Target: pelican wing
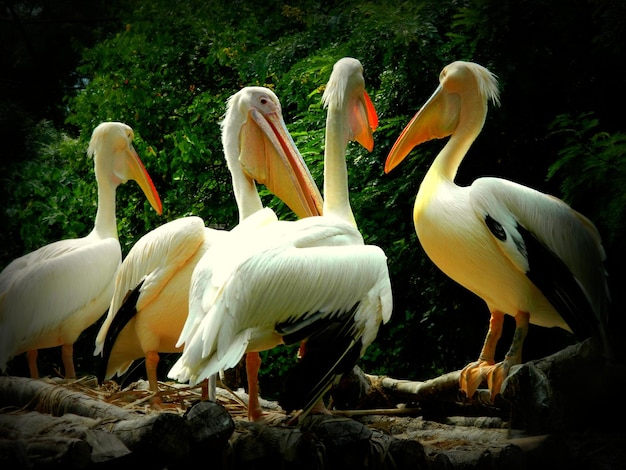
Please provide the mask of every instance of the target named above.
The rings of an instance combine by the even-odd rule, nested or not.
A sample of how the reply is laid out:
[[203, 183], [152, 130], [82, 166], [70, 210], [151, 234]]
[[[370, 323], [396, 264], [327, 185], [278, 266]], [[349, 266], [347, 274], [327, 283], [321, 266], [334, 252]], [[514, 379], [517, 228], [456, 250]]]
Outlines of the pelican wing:
[[[2, 274], [3, 279], [0, 283], [3, 287], [0, 326], [2, 353], [0, 357], [0, 363], [4, 366], [7, 360], [20, 351], [33, 346], [23, 343], [26, 339], [35, 337], [58, 326], [76, 312], [85, 308], [91, 304], [96, 308], [103, 304], [101, 315], [106, 311], [106, 303], [112, 292], [114, 275], [121, 262], [121, 250], [118, 240], [114, 238], [96, 240], [90, 238], [57, 241], [14, 261]], [[67, 286], [72, 286], [71, 295], [57, 295], [67, 290]]]
[[[251, 243], [255, 243], [258, 248], [249, 253], [228, 269], [228, 276], [220, 271], [224, 266], [215, 262], [214, 275], [219, 282], [208, 286], [210, 302], [202, 301], [204, 285], [192, 281], [190, 296], [190, 315], [201, 319], [189, 333], [183, 354], [170, 372], [170, 377], [195, 382], [236, 364], [247, 350], [269, 349], [282, 342], [276, 326], [294, 325], [314, 315], [330, 318], [339, 316], [354, 309], [355, 328], [363, 338], [363, 343], [369, 345], [375, 337], [380, 322], [388, 320], [391, 314], [391, 290], [385, 255], [380, 248], [361, 244], [339, 245], [347, 233], [359, 233], [351, 225], [333, 220], [328, 224], [324, 218], [313, 217], [293, 222], [285, 222], [267, 226], [268, 239], [261, 230], [249, 235]], [[207, 269], [204, 281], [212, 281], [211, 269]], [[290, 224], [290, 230], [278, 230], [277, 225]], [[216, 245], [207, 255], [215, 249], [224, 252], [223, 247]]]
[[135, 295], [134, 300], [139, 303], [138, 307], [146, 305], [156, 298], [166, 284], [175, 274], [194, 254], [204, 242], [205, 228], [203, 220], [198, 217], [192, 216], [174, 220], [160, 226], [143, 236], [132, 248], [123, 262], [116, 276], [114, 293], [112, 298], [107, 317], [100, 329], [96, 339], [95, 355], [101, 353], [110, 326], [128, 295], [132, 291], [141, 283], [140, 295]]
[[[270, 208], [264, 208], [248, 216], [229, 232], [225, 232], [221, 239], [226, 245], [220, 243], [218, 248], [209, 249], [197, 264], [192, 275], [190, 291], [195, 292], [196, 300], [201, 299], [201, 307], [190, 308], [187, 319], [182, 330], [177, 343], [178, 347], [182, 346], [191, 336], [212, 304], [222, 282], [218, 278], [233, 269], [236, 264], [240, 262], [256, 250], [258, 246], [255, 242], [250, 242], [247, 233], [253, 233], [265, 226], [279, 221], [276, 215]], [[219, 266], [220, 270], [214, 270], [212, 266]]]
[[604, 272], [598, 274], [596, 266], [601, 266], [605, 256], [598, 232], [589, 220], [558, 199], [522, 185], [498, 178], [480, 178], [471, 185], [470, 198], [477, 215], [483, 220], [502, 251], [514, 265], [528, 276], [549, 300], [576, 334], [583, 337], [588, 336], [590, 330], [597, 330], [598, 325], [589, 325], [589, 318], [596, 318], [602, 321], [606, 314], [606, 304], [608, 297], [608, 289], [604, 280]]

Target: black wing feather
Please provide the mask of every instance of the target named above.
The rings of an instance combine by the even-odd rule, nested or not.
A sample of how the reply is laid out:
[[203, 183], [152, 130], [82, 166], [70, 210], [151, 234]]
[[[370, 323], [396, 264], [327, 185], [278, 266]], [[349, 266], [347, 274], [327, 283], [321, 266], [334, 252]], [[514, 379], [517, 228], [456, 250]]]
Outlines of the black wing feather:
[[140, 294], [140, 290], [143, 284], [145, 279], [142, 279], [137, 286], [126, 295], [126, 297], [112, 321], [104, 341], [102, 362], [97, 377], [101, 384], [105, 378], [111, 353], [117, 338], [121, 332], [131, 319], [135, 317], [137, 312], [136, 306]]
[[309, 411], [317, 402], [331, 387], [336, 380], [354, 367], [360, 357], [362, 346], [360, 338], [355, 335], [354, 324], [354, 316], [359, 304], [356, 304], [351, 310], [331, 318], [314, 315], [317, 319], [312, 323], [307, 323], [303, 330], [310, 332], [305, 343], [305, 352], [297, 364], [288, 374], [285, 384], [284, 392], [279, 401], [282, 408], [289, 412], [296, 410]]
[[591, 336], [600, 334], [600, 328], [592, 307], [585, 293], [570, 270], [561, 259], [530, 232], [518, 224], [517, 229], [522, 236], [526, 249], [526, 254], [529, 264], [529, 271], [525, 274], [540, 290], [562, 317], [579, 340], [583, 340]]

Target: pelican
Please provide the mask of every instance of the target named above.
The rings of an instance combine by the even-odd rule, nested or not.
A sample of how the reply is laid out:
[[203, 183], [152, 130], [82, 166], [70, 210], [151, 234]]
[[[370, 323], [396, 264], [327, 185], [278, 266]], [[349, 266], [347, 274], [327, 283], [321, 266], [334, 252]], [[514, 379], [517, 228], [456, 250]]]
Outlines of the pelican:
[[136, 180], [157, 214], [162, 214], [161, 201], [151, 179], [132, 145], [134, 133], [128, 125], [117, 122], [104, 122], [94, 129], [87, 153], [93, 157], [98, 193], [98, 206], [93, 230], [84, 238], [61, 240], [42, 247], [11, 262], [0, 274], [0, 367], [5, 371], [8, 360], [26, 351], [31, 377], [38, 378], [37, 349], [61, 346], [64, 374], [67, 379], [74, 379], [76, 375], [73, 359], [73, 345], [83, 330], [97, 321], [106, 311], [112, 296], [116, 271], [121, 263], [122, 254], [117, 232], [115, 205], [116, 187], [130, 179]]
[[[116, 284], [108, 315], [97, 336], [95, 354], [103, 354], [103, 363], [106, 368], [105, 379], [125, 373], [135, 359], [145, 357], [145, 364], [150, 390], [156, 394], [151, 403], [157, 408], [163, 405], [158, 394], [157, 369], [160, 352], [182, 352], [183, 345], [176, 345], [188, 313], [190, 278], [195, 266], [213, 244], [229, 235], [229, 231], [207, 228], [200, 217], [190, 216], [171, 221], [146, 234], [132, 248], [123, 262], [116, 279]], [[231, 175], [240, 221], [263, 208], [255, 183], [263, 183], [301, 217], [321, 214], [322, 198], [284, 123], [280, 102], [272, 91], [264, 87], [245, 87], [229, 98], [225, 115], [221, 124], [224, 153]], [[254, 420], [260, 417], [261, 411], [253, 397], [249, 407], [249, 417]], [[247, 359], [254, 360], [254, 352]], [[254, 390], [249, 396], [256, 396]]]
[[356, 362], [375, 338], [380, 324], [389, 320], [392, 308], [392, 296], [386, 257], [380, 247], [365, 245], [356, 225], [349, 201], [345, 148], [350, 140], [355, 140], [371, 151], [373, 147], [373, 131], [377, 124], [376, 112], [364, 88], [363, 68], [357, 59], [345, 58], [335, 64], [322, 99], [327, 111], [324, 169], [324, 215], [292, 221], [277, 221], [276, 216], [267, 209], [255, 213], [235, 227], [227, 242], [214, 245], [198, 263], [191, 279], [189, 314], [179, 340], [185, 347], [181, 356], [169, 372], [168, 376], [181, 382], [197, 383], [220, 370], [235, 366], [246, 352], [266, 350], [281, 344], [295, 344], [304, 340], [304, 351], [290, 378], [281, 404], [287, 412], [297, 411], [290, 423], [313, 410], [326, 411], [321, 399], [334, 382]]
[[[488, 332], [478, 360], [467, 365], [461, 372], [460, 387], [469, 399], [485, 379], [494, 401], [511, 367], [522, 362], [522, 348], [530, 323], [545, 327], [558, 327], [573, 333], [581, 339], [595, 334], [604, 341], [609, 296], [604, 267], [605, 254], [598, 231], [591, 221], [559, 199], [522, 185], [501, 178], [483, 177], [464, 187], [456, 185], [454, 181], [459, 165], [484, 125], [489, 99], [498, 105], [499, 94], [495, 75], [478, 64], [458, 61], [445, 66], [440, 75], [438, 88], [401, 133], [391, 150], [385, 164], [386, 174], [400, 163], [416, 145], [429, 140], [451, 136], [435, 159], [421, 183], [414, 205], [414, 223], [418, 238], [427, 255], [445, 274], [484, 300], [491, 314]], [[495, 364], [495, 347], [501, 336], [504, 314], [514, 316], [516, 327], [511, 346], [502, 362]]]

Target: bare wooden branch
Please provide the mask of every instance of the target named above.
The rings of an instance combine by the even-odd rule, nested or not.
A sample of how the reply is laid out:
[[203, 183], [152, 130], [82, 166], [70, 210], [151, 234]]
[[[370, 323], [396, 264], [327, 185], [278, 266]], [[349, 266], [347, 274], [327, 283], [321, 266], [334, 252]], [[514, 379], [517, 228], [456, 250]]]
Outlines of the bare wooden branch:
[[88, 443], [80, 439], [61, 436], [39, 436], [31, 438], [9, 439], [0, 439], [0, 464], [4, 468], [26, 469], [35, 468], [57, 468], [61, 467], [77, 469], [88, 468], [91, 463], [91, 449]]
[[[175, 412], [150, 410], [144, 403], [146, 390], [105, 388], [97, 384], [94, 391], [76, 388], [74, 383], [60, 384], [14, 377], [0, 377], [0, 403], [6, 416], [19, 409], [21, 414], [45, 415], [47, 420], [65, 420], [64, 428], [74, 430], [58, 438], [59, 431], [47, 433], [42, 428], [61, 429], [53, 423], [32, 426], [40, 431], [32, 436], [21, 430], [31, 426], [22, 417], [16, 426], [3, 417], [0, 421], [0, 464], [12, 468], [55, 468], [60, 464], [80, 469], [82, 464], [91, 467], [97, 456], [116, 455], [114, 443], [120, 443], [133, 453], [119, 456], [120, 463], [134, 461], [157, 466], [191, 461], [210, 452], [214, 464], [223, 469], [272, 466], [308, 468], [341, 467], [457, 469], [463, 468], [526, 469], [548, 464], [562, 468], [589, 463], [623, 463], [626, 459], [622, 434], [596, 436], [585, 431], [574, 438], [585, 444], [574, 444], [578, 454], [573, 454], [571, 429], [592, 424], [610, 414], [617, 427], [622, 422], [624, 406], [621, 400], [607, 400], [620, 390], [626, 376], [625, 366], [606, 362], [591, 343], [584, 342], [549, 357], [514, 367], [503, 387], [501, 400], [491, 405], [489, 392], [484, 390], [470, 403], [464, 401], [458, 390], [460, 370], [421, 382], [368, 375], [357, 368], [331, 392], [332, 415], [309, 415], [296, 427], [284, 426], [284, 412], [272, 402], [265, 403], [266, 419], [262, 424], [246, 422], [246, 393], [223, 391], [217, 403], [197, 402], [196, 393], [172, 383], [162, 385], [172, 388], [170, 404], [176, 408]], [[530, 436], [515, 429], [545, 432], [543, 436]], [[595, 438], [593, 449], [585, 453], [590, 435]], [[107, 434], [107, 439], [95, 439], [99, 432]], [[580, 454], [588, 460], [580, 464]]]
[[299, 427], [269, 426], [243, 421], [237, 422], [237, 430], [231, 440], [234, 458], [233, 468], [260, 468], [264, 465], [275, 466], [278, 461], [283, 468], [294, 466], [304, 469], [312, 468], [428, 468], [425, 452], [421, 444], [415, 440], [399, 439], [369, 428], [361, 423], [350, 419], [328, 415], [308, 415]]
[[37, 380], [21, 377], [10, 377], [0, 377], [0, 406], [30, 409], [56, 416], [60, 416], [69, 413], [97, 419], [114, 420], [133, 419], [137, 417], [137, 412], [123, 409], [100, 400], [95, 400], [87, 395], [83, 394], [44, 380]]
[[56, 417], [32, 411], [0, 414], [0, 437], [4, 442], [5, 448], [12, 447], [21, 454], [21, 458], [35, 466], [41, 465], [48, 462], [67, 463], [71, 467], [80, 468], [88, 463], [98, 463], [122, 457], [130, 452], [124, 443], [116, 436], [99, 428], [100, 424], [99, 420], [68, 414], [61, 417]]
[[218, 448], [227, 444], [228, 441], [235, 429], [235, 425], [234, 421], [226, 409], [216, 403], [208, 401], [198, 403], [191, 408], [186, 415], [186, 417], [190, 430], [190, 442], [193, 447], [202, 449], [205, 451], [210, 448]]
[[164, 412], [147, 415], [115, 406], [81, 393], [43, 381], [19, 377], [0, 377], [0, 406], [33, 410], [56, 417], [76, 415], [97, 420], [100, 428], [115, 435], [131, 450], [149, 450], [152, 454], [161, 455], [165, 458], [179, 458], [189, 453], [189, 429], [184, 419], [177, 414]]
[[504, 468], [509, 469], [522, 468], [524, 460], [521, 449], [510, 441], [508, 429], [504, 426], [488, 428], [480, 428], [439, 423], [417, 418], [372, 415], [359, 418], [361, 422], [375, 428], [380, 429], [392, 436], [415, 440], [423, 443], [425, 452], [429, 459], [430, 468], [439, 469], [472, 468]]
[[[603, 425], [606, 415], [614, 413], [626, 419], [626, 404], [604, 399], [626, 384], [626, 365], [610, 361], [603, 356], [601, 345], [590, 339], [564, 349], [550, 356], [513, 367], [498, 396], [492, 403], [491, 392], [480, 388], [470, 400], [459, 391], [459, 379], [461, 371], [454, 371], [426, 381], [414, 381], [363, 374], [369, 385], [363, 386], [358, 379], [351, 378], [343, 387], [342, 394], [349, 397], [367, 389], [368, 398], [359, 397], [360, 403], [386, 403], [385, 408], [396, 408], [401, 405], [414, 410], [415, 414], [444, 416], [461, 415], [477, 415], [506, 417], [514, 427], [535, 432], [548, 432], [552, 430], [575, 429], [581, 420], [596, 425]], [[356, 406], [356, 410], [341, 411], [345, 416], [358, 416], [357, 409], [367, 409]], [[384, 413], [402, 414], [411, 413], [403, 410]], [[345, 390], [350, 384], [356, 384], [355, 391]], [[359, 375], [356, 367], [352, 375]]]
[[388, 393], [392, 393], [396, 395], [397, 399], [402, 399], [410, 401], [431, 401], [435, 400], [452, 401], [458, 401], [459, 383], [460, 371], [454, 371], [432, 379], [421, 382], [417, 381], [401, 380], [383, 376], [368, 376], [375, 386], [378, 386]]
[[511, 426], [534, 433], [576, 429], [583, 424], [590, 427], [600, 427], [613, 426], [615, 431], [622, 431], [622, 424], [626, 417], [626, 404], [622, 399], [611, 400], [626, 384], [626, 364], [611, 361], [604, 357], [601, 345], [593, 339], [588, 339], [544, 358], [513, 367], [502, 387], [502, 395], [511, 406]]
[[[342, 380], [339, 386], [331, 390], [333, 413], [353, 417], [364, 414], [413, 415], [424, 415], [432, 417], [443, 417], [455, 414], [468, 415], [502, 416], [507, 413], [508, 408], [495, 406], [491, 402], [490, 392], [486, 390], [479, 390], [471, 401], [464, 401], [459, 391], [459, 381], [460, 371], [454, 371], [426, 381], [413, 381], [365, 374], [356, 366], [347, 381]], [[348, 404], [354, 405], [353, 409], [346, 408]]]

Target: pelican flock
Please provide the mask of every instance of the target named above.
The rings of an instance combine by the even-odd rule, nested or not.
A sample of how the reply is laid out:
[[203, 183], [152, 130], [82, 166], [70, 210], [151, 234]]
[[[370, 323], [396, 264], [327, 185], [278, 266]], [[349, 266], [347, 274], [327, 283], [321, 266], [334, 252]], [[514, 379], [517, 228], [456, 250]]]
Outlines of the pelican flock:
[[278, 345], [304, 342], [300, 360], [291, 371], [280, 404], [288, 413], [296, 411], [292, 419], [297, 419], [314, 409], [325, 410], [322, 399], [325, 393], [344, 372], [350, 370], [376, 336], [380, 324], [389, 320], [392, 309], [392, 296], [386, 256], [380, 247], [365, 245], [356, 225], [349, 202], [346, 150], [349, 140], [356, 140], [369, 150], [373, 148], [373, 130], [377, 125], [376, 113], [364, 87], [363, 69], [358, 59], [344, 58], [336, 63], [323, 96], [327, 117], [324, 162], [324, 198], [323, 215], [292, 221], [278, 221], [274, 213], [266, 208], [243, 220], [225, 241], [213, 245], [198, 263], [192, 275], [189, 299], [189, 313], [178, 343], [185, 346], [182, 355], [169, 372], [168, 376], [181, 382], [197, 383], [221, 370], [235, 366], [246, 352], [267, 350]]
[[116, 187], [130, 179], [137, 181], [156, 213], [162, 214], [161, 201], [152, 181], [132, 145], [133, 131], [128, 125], [117, 122], [104, 122], [94, 129], [87, 153], [93, 157], [98, 193], [98, 204], [94, 228], [86, 237], [61, 240], [42, 247], [11, 262], [0, 274], [0, 368], [5, 371], [9, 359], [26, 351], [31, 377], [38, 378], [37, 349], [61, 346], [65, 378], [76, 378], [73, 356], [73, 345], [82, 332], [97, 321], [107, 311], [113, 292], [116, 272], [121, 263], [122, 255], [116, 224]]
[[[474, 63], [458, 61], [447, 65], [441, 72], [437, 89], [400, 134], [386, 160], [384, 172], [389, 172], [401, 162], [417, 144], [433, 139], [450, 137], [424, 177], [416, 197], [413, 214], [416, 233], [426, 254], [445, 274], [483, 299], [491, 314], [488, 332], [478, 360], [466, 366], [461, 373], [460, 386], [468, 397], [486, 380], [493, 400], [498, 394], [511, 366], [522, 362], [522, 347], [530, 323], [546, 327], [558, 327], [574, 333], [580, 340], [593, 335], [602, 340], [607, 354], [606, 327], [609, 296], [604, 267], [605, 254], [598, 231], [590, 220], [557, 198], [501, 178], [483, 177], [464, 187], [456, 185], [454, 180], [460, 164], [484, 125], [489, 101], [499, 102], [497, 78], [484, 67]], [[516, 326], [513, 341], [503, 361], [495, 364], [495, 347], [501, 335], [504, 314], [514, 315]]]
[[[104, 122], [94, 129], [87, 153], [93, 157], [98, 191], [98, 207], [93, 230], [84, 238], [60, 240], [14, 260], [0, 274], [0, 369], [5, 371], [9, 360], [26, 351], [31, 377], [38, 378], [37, 350], [61, 345], [65, 378], [76, 378], [72, 348], [79, 335], [109, 310], [95, 340], [95, 353], [103, 356], [102, 380], [124, 374], [135, 360], [144, 358], [153, 404], [160, 405], [157, 375], [160, 352], [182, 353], [167, 377], [196, 385], [235, 365], [245, 356], [249, 390], [248, 420], [263, 420], [258, 394], [259, 352], [282, 345], [300, 344], [299, 356], [288, 372], [279, 402], [292, 423], [312, 412], [327, 412], [323, 398], [331, 387], [358, 362], [377, 335], [380, 325], [390, 320], [393, 304], [387, 257], [380, 247], [365, 244], [351, 208], [346, 157], [349, 143], [354, 140], [371, 152], [378, 116], [365, 88], [362, 64], [347, 56], [335, 63], [321, 101], [327, 111], [324, 153], [324, 200], [287, 130], [278, 98], [268, 87], [246, 87], [229, 97], [221, 126], [224, 155], [230, 172], [240, 220], [232, 230], [212, 230], [197, 216], [183, 217], [162, 225], [140, 238], [123, 261], [116, 225], [116, 187], [130, 179], [137, 181], [155, 212], [162, 214], [161, 200], [133, 145], [133, 129], [120, 122]], [[416, 196], [413, 215], [416, 234], [428, 258], [449, 277], [484, 300], [492, 318], [478, 359], [462, 368], [459, 386], [469, 399], [485, 381], [495, 400], [512, 366], [522, 363], [522, 351], [529, 324], [562, 328], [581, 340], [593, 335], [611, 357], [607, 331], [609, 297], [601, 236], [592, 222], [558, 198], [502, 178], [483, 177], [464, 187], [454, 183], [460, 165], [485, 124], [489, 101], [500, 102], [496, 76], [481, 65], [457, 60], [442, 69], [436, 90], [399, 135], [385, 162], [385, 174], [401, 163], [414, 147], [428, 140], [449, 138], [424, 176]], [[293, 210], [300, 220], [282, 222], [270, 208], [264, 208], [256, 186], [261, 183]], [[506, 314], [514, 317], [516, 326], [510, 347], [501, 363], [494, 358]]]
[[[177, 343], [187, 316], [191, 275], [198, 262], [212, 246], [230, 235], [229, 231], [207, 228], [200, 217], [190, 216], [171, 221], [146, 234], [130, 250], [117, 275], [115, 288], [108, 315], [97, 336], [95, 354], [103, 354], [104, 380], [125, 373], [135, 359], [145, 357], [145, 364], [150, 390], [158, 393], [157, 370], [160, 352], [181, 352], [184, 346]], [[322, 209], [321, 195], [285, 125], [279, 100], [272, 90], [264, 87], [245, 87], [229, 98], [225, 115], [221, 124], [224, 155], [231, 174], [234, 193], [241, 221], [263, 208], [255, 182], [263, 184], [286, 203], [300, 217], [319, 215]], [[259, 419], [261, 412], [254, 389], [250, 394], [249, 415], [251, 420]], [[162, 404], [157, 394], [152, 400], [155, 407]], [[255, 388], [255, 377], [250, 377], [251, 388]], [[250, 353], [249, 360], [257, 359], [254, 353]]]

